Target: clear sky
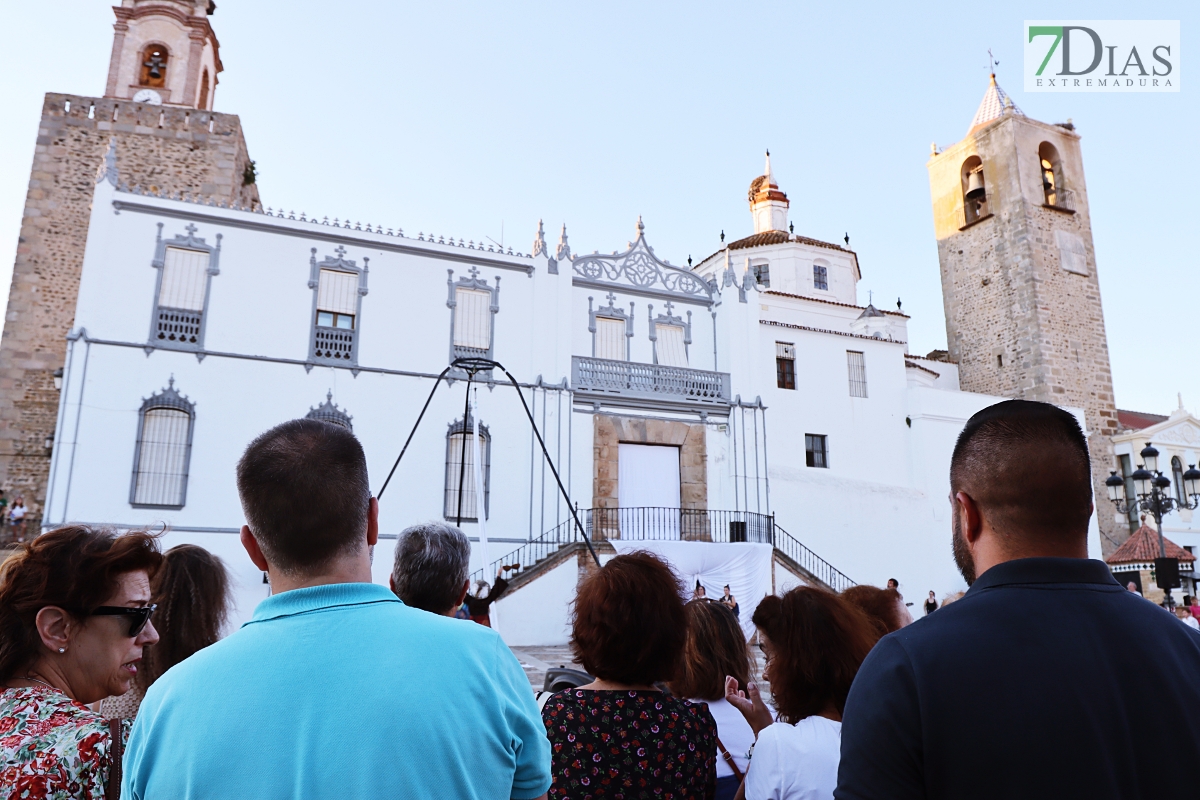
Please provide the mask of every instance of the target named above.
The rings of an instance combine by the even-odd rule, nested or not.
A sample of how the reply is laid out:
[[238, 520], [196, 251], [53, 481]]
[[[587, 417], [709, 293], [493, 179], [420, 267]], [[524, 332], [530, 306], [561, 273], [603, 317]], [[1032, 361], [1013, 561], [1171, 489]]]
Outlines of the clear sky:
[[[893, 308], [898, 296], [910, 315], [910, 352], [921, 354], [946, 344], [926, 163], [932, 141], [946, 146], [962, 138], [987, 86], [987, 48], [994, 50], [999, 81], [1026, 114], [1050, 123], [1073, 119], [1081, 136], [1118, 406], [1167, 413], [1180, 393], [1191, 411], [1200, 412], [1197, 324], [1200, 283], [1195, 252], [1199, 105], [1189, 62], [1183, 58], [1177, 94], [1025, 94], [1021, 87], [1022, 22], [1037, 19], [1180, 19], [1184, 51], [1200, 11], [1197, 3], [1034, 2], [930, 4], [635, 2], [535, 3], [219, 0], [213, 22], [225, 67], [215, 94], [216, 110], [240, 114], [266, 205], [477, 240], [487, 236], [528, 252], [539, 218], [553, 241], [565, 221], [574, 253], [624, 249], [640, 213], [657, 254], [679, 265], [716, 251], [722, 229], [732, 240], [752, 232], [745, 193], [770, 147], [774, 174], [789, 197], [797, 233], [839, 243], [848, 231], [863, 270], [859, 301]], [[6, 294], [44, 92], [102, 95], [111, 47], [112, 4], [101, 0], [8, 1], [0, 37], [0, 289]]]

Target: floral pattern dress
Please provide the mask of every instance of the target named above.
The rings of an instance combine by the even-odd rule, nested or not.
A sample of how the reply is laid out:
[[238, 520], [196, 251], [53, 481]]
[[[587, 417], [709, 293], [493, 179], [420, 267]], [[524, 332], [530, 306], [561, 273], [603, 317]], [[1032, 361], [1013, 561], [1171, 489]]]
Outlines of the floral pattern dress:
[[715, 796], [717, 727], [706, 705], [652, 691], [628, 691], [572, 689], [550, 697], [543, 709], [543, 719], [552, 748], [552, 784], [548, 797], [575, 800], [594, 798], [673, 800], [683, 798], [710, 798]]
[[[0, 800], [104, 800], [110, 765], [111, 737], [106, 719], [56, 689], [35, 686], [26, 688], [4, 689], [0, 694]], [[122, 722], [122, 737], [127, 741], [133, 720]]]

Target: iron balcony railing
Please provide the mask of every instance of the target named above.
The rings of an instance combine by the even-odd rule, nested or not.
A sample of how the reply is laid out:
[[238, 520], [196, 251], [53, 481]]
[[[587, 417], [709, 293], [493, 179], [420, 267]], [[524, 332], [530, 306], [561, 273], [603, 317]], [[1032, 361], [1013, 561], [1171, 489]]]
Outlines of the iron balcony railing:
[[572, 384], [575, 391], [653, 399], [681, 400], [699, 403], [726, 404], [731, 403], [730, 374], [689, 368], [585, 357], [575, 355], [572, 359]]
[[1060, 187], [1044, 186], [1045, 200], [1045, 205], [1072, 211], [1076, 210], [1075, 204], [1074, 191]]
[[631, 508], [593, 508], [586, 512], [586, 526], [589, 537], [594, 541], [612, 539], [635, 540], [668, 540], [771, 543], [772, 517], [752, 512], [656, 507], [635, 507]]
[[[813, 577], [838, 592], [856, 583], [793, 537], [775, 523], [773, 516], [744, 511], [642, 507], [628, 508], [596, 508], [580, 511], [586, 535], [593, 543], [611, 539], [632, 540], [675, 540], [738, 543], [746, 542], [771, 544]], [[487, 575], [503, 574], [510, 578], [546, 559], [565, 546], [582, 541], [572, 519], [568, 520], [535, 539], [491, 562]], [[483, 568], [471, 574], [471, 583], [484, 578]], [[501, 573], [506, 566], [514, 569]]]

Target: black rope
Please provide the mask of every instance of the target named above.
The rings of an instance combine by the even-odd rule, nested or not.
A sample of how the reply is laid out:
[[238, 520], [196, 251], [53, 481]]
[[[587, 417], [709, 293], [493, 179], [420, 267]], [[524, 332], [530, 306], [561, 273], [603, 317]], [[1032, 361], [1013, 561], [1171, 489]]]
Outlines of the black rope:
[[[467, 459], [467, 424], [469, 415], [470, 399], [470, 390], [475, 371], [469, 370], [464, 405], [463, 425], [460, 442], [460, 469], [458, 487], [458, 496], [456, 520], [456, 526], [461, 528], [464, 493], [465, 466]], [[479, 498], [476, 499], [478, 506]], [[472, 436], [472, 445], [474, 441]]]
[[465, 471], [465, 431], [466, 417], [469, 410], [469, 390], [472, 379], [477, 372], [489, 369], [497, 368], [505, 373], [517, 393], [535, 435], [544, 457], [549, 465], [558, 487], [566, 502], [581, 538], [597, 566], [600, 566], [599, 558], [580, 520], [577, 509], [572, 502], [568, 492], [561, 479], [518, 383], [513, 375], [498, 362], [480, 358], [457, 358], [440, 374], [386, 480], [376, 498], [381, 498], [414, 436], [439, 385], [449, 371], [454, 368], [460, 368], [468, 373], [468, 387], [466, 406], [464, 417], [463, 457], [460, 466], [458, 521], [461, 527], [462, 482]]

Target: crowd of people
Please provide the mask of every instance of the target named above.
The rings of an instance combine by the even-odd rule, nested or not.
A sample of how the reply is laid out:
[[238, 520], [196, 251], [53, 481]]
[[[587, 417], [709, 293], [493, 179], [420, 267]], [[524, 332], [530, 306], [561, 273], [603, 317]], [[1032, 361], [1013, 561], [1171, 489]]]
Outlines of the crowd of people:
[[158, 535], [76, 526], [58, 528], [23, 545], [0, 572], [0, 798], [175, 798], [690, 798], [805, 799], [1154, 796], [1186, 793], [1200, 757], [1200, 634], [1126, 591], [1085, 551], [1092, 487], [1086, 441], [1073, 417], [1051, 405], [1009, 400], [974, 415], [960, 436], [951, 461], [952, 552], [970, 591], [915, 622], [897, 587], [854, 586], [840, 594], [806, 585], [756, 603], [749, 642], [728, 586], [718, 600], [684, 584], [667, 563], [646, 552], [623, 553], [586, 572], [572, 607], [571, 648], [591, 682], [536, 697], [519, 662], [495, 631], [454, 617], [487, 621], [488, 606], [506, 590], [503, 577], [471, 594], [469, 542], [461, 530], [439, 521], [412, 526], [398, 536], [389, 588], [371, 582], [371, 549], [378, 541], [378, 505], [369, 493], [363, 448], [347, 429], [314, 419], [287, 422], [254, 439], [236, 468], [245, 521], [240, 538], [251, 560], [270, 576], [272, 591], [247, 624], [224, 638], [230, 580], [221, 561], [189, 544], [160, 552]]

